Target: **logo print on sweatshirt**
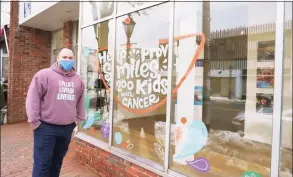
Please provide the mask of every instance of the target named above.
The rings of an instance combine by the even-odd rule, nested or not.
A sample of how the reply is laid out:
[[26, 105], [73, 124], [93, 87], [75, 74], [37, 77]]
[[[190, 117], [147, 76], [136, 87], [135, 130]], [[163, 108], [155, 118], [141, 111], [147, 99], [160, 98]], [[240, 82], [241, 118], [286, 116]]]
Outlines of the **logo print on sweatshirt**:
[[57, 95], [57, 100], [66, 100], [75, 101], [76, 97], [76, 95], [74, 93], [74, 82], [70, 82], [60, 81], [59, 79], [59, 91], [58, 89], [59, 93]]

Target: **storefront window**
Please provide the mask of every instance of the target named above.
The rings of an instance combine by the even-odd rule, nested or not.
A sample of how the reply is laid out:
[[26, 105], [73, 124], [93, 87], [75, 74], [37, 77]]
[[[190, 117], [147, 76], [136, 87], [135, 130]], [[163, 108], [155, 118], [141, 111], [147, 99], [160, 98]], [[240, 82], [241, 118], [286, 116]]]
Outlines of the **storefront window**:
[[81, 123], [79, 128], [81, 132], [84, 132], [108, 144], [109, 139], [110, 129], [109, 120], [110, 104], [110, 90], [106, 87], [110, 85], [111, 75], [111, 58], [112, 56], [109, 51], [113, 50], [113, 39], [112, 35], [114, 34], [113, 27], [113, 20], [109, 20], [96, 25], [97, 29], [92, 26], [84, 28], [82, 30], [81, 63], [81, 69], [80, 73], [83, 79], [86, 86], [85, 99], [85, 103], [87, 118], [87, 120]]
[[[114, 2], [110, 2], [104, 1], [106, 2], [100, 1], [90, 1], [86, 2], [83, 2], [83, 14], [82, 23], [83, 25], [91, 23], [97, 20], [99, 20], [107, 17], [112, 15], [114, 11]], [[97, 27], [95, 26], [94, 26], [95, 28]]]
[[292, 176], [292, 99], [293, 101], [292, 94], [292, 2], [285, 2], [285, 28], [284, 39], [285, 43], [284, 48], [285, 49], [284, 54], [284, 67], [283, 72], [284, 70], [283, 78], [284, 76], [283, 87], [283, 106], [282, 129], [282, 141], [281, 154], [280, 177], [287, 177]]
[[164, 4], [148, 9], [151, 13], [144, 15], [139, 15], [140, 11], [121, 17], [117, 19], [116, 53], [117, 53], [115, 68], [114, 118], [113, 133], [113, 145], [140, 157], [162, 164], [164, 157], [164, 143], [166, 115], [166, 110], [167, 76], [167, 55], [168, 45], [161, 44], [161, 41], [165, 41], [169, 34], [169, 4]]
[[[167, 2], [125, 15], [121, 15], [137, 8], [160, 2], [121, 2], [117, 1], [117, 19], [102, 22], [83, 28], [81, 32], [81, 46], [80, 73], [86, 86], [85, 97], [87, 120], [80, 124], [78, 130], [108, 144], [110, 139], [113, 149], [147, 165], [162, 170], [165, 158], [165, 153], [169, 153], [168, 173], [193, 177], [213, 177], [222, 176], [245, 177], [269, 177], [271, 171], [272, 137], [274, 104], [281, 104], [274, 102], [275, 74], [275, 55], [276, 19], [277, 13], [276, 2], [175, 2], [175, 14], [174, 23], [170, 21], [171, 3]], [[292, 177], [292, 2], [286, 2], [285, 9], [284, 83], [280, 177]], [[114, 2], [84, 2], [82, 25], [89, 24], [114, 14]], [[168, 127], [166, 118], [170, 119], [170, 141], [165, 140]], [[170, 22], [174, 28], [174, 39], [169, 42]], [[172, 94], [171, 106], [167, 106], [167, 92]], [[173, 46], [173, 54], [168, 59], [169, 45]], [[168, 80], [172, 82], [172, 87], [168, 89]], [[165, 147], [169, 143], [169, 152], [165, 152]], [[168, 66], [172, 66], [172, 70], [168, 73]], [[109, 108], [112, 100], [113, 107]], [[171, 113], [167, 118], [167, 111]], [[114, 32], [114, 21], [116, 28]]]
[[[208, 177], [225, 176], [242, 177], [246, 176], [265, 177], [270, 176], [272, 127], [274, 97], [273, 93], [274, 87], [274, 63], [276, 3], [272, 2], [205, 2], [175, 2], [175, 41], [173, 62], [175, 66], [172, 78], [176, 81], [171, 92], [175, 95], [172, 106], [174, 107], [171, 119], [170, 168], [175, 171], [191, 177]], [[202, 34], [194, 34], [201, 31], [205, 36], [205, 42]]]

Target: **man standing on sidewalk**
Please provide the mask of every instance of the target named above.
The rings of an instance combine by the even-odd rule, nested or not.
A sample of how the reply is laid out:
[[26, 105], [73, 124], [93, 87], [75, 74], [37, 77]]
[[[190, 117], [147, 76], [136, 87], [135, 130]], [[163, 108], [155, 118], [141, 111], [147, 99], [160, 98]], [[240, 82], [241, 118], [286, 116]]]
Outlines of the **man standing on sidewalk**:
[[32, 127], [34, 132], [34, 154], [33, 177], [59, 177], [63, 159], [67, 152], [70, 143], [73, 130], [80, 121], [85, 119], [84, 96], [84, 85], [80, 77], [75, 73], [74, 66], [74, 57], [73, 52], [69, 49], [65, 48], [60, 51], [57, 60], [57, 62], [49, 68], [41, 70], [35, 74], [29, 87], [29, 88], [26, 100], [26, 109], [28, 120]]

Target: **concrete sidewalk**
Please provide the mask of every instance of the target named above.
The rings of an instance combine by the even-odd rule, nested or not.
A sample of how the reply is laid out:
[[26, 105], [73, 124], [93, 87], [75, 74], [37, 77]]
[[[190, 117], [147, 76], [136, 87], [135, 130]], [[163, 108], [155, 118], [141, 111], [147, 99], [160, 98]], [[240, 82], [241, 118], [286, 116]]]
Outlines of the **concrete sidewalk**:
[[[1, 125], [1, 177], [31, 177], [32, 173], [33, 159], [32, 160], [33, 152], [33, 136], [32, 131], [28, 123], [24, 122], [25, 123], [21, 123], [10, 125]], [[74, 159], [75, 144], [72, 140], [69, 151], [66, 156], [64, 160], [63, 166], [60, 177], [94, 177], [98, 176], [98, 175], [79, 163]]]

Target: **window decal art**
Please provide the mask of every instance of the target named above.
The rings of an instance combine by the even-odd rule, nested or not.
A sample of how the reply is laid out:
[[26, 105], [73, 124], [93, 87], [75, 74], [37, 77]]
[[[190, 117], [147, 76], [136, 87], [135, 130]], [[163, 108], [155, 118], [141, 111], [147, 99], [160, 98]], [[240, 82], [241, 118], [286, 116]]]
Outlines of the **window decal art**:
[[181, 147], [177, 149], [177, 151], [174, 157], [172, 158], [177, 159], [183, 159], [187, 157], [191, 156], [200, 151], [205, 145], [207, 141], [208, 135], [207, 129], [205, 125], [202, 121], [198, 120], [193, 120], [193, 121], [188, 127], [188, 128], [183, 130], [184, 137], [183, 135], [184, 142], [183, 142]]
[[[140, 65], [136, 63], [132, 63], [132, 65], [126, 64], [122, 61], [126, 56], [126, 52], [122, 51], [119, 55], [123, 58], [117, 62], [121, 64], [117, 66], [119, 69], [118, 74], [118, 79], [116, 82], [118, 93], [122, 88], [133, 92], [127, 94], [135, 93], [140, 94], [142, 91], [142, 94], [151, 93], [152, 89], [155, 91], [161, 92], [161, 90], [157, 90], [154, 86], [146, 80], [142, 81], [138, 79], [136, 83], [134, 83], [131, 81], [127, 82], [119, 80], [121, 73], [127, 78], [132, 78], [137, 75], [144, 77], [149, 77], [153, 78], [160, 77], [156, 71], [156, 67], [157, 63], [150, 61], [149, 65], [147, 63], [143, 65], [140, 68], [134, 67]], [[133, 113], [140, 114], [146, 113], [155, 110], [165, 104], [167, 100], [166, 97], [162, 100], [158, 102], [158, 99], [154, 95], [150, 95], [147, 97], [139, 98], [135, 101], [132, 102], [137, 104], [143, 108], [135, 109], [129, 106], [130, 104], [126, 99], [120, 100], [116, 95], [113, 99], [122, 107], [128, 111]], [[196, 62], [204, 46], [205, 41], [205, 37], [203, 33], [197, 33], [195, 34], [191, 34], [180, 36], [175, 38], [175, 40], [182, 40], [193, 37], [201, 36], [201, 41], [199, 47], [198, 47], [191, 63], [190, 64], [188, 69], [184, 75], [180, 80], [174, 89], [172, 95], [174, 96], [184, 81], [185, 79], [194, 68]], [[102, 80], [107, 90], [110, 89], [101, 70], [99, 61], [97, 61], [97, 67], [100, 74]], [[163, 55], [164, 50], [160, 49], [154, 49], [159, 56]], [[142, 61], [146, 60], [143, 55], [148, 53], [152, 49], [145, 49], [142, 55]], [[148, 93], [143, 89], [148, 88]], [[166, 94], [166, 89], [161, 93]], [[135, 84], [138, 87], [134, 87]], [[126, 47], [129, 48], [129, 46]]]
[[200, 171], [201, 172], [209, 172], [210, 168], [210, 166], [208, 160], [204, 158], [197, 158], [192, 161], [187, 161], [187, 162], [190, 166], [196, 170]]

